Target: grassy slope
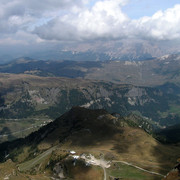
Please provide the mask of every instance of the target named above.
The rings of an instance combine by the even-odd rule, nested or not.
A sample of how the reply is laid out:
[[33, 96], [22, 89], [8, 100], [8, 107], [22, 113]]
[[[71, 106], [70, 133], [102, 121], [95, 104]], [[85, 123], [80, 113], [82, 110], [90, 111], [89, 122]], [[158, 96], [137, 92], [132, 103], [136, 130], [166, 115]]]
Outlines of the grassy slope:
[[150, 180], [154, 179], [155, 180], [159, 180], [161, 179], [160, 175], [159, 178], [157, 175], [153, 175], [142, 171], [136, 168], [120, 163], [114, 163], [112, 167], [108, 169], [108, 174], [112, 177], [117, 177], [122, 178], [128, 180]]
[[[103, 111], [102, 112], [85, 110], [80, 110], [79, 114], [74, 116], [72, 110], [69, 115], [68, 113], [56, 121], [57, 128], [51, 133], [37, 146], [40, 151], [47, 149], [52, 146], [58, 144], [58, 139], [61, 140], [61, 145], [59, 149], [63, 150], [67, 150], [72, 149], [79, 153], [90, 153], [95, 154], [98, 158], [102, 152], [106, 156], [106, 154], [111, 153], [116, 160], [120, 160], [128, 162], [148, 170], [157, 172], [165, 174], [171, 169], [179, 156], [180, 147], [161, 144], [153, 138], [140, 128], [130, 127], [125, 123], [118, 127], [118, 123], [110, 124], [117, 119]], [[30, 161], [36, 161], [38, 165], [40, 162], [37, 161], [38, 157], [35, 157], [34, 159], [24, 163], [19, 166], [26, 169], [26, 165], [30, 167], [28, 164], [34, 164]], [[97, 118], [100, 116], [105, 113], [104, 117], [101, 119]], [[62, 135], [66, 136], [65, 141], [61, 139]], [[74, 125], [73, 127], [69, 127], [69, 123]], [[72, 123], [72, 117], [74, 117], [74, 123]], [[67, 131], [68, 132], [68, 136], [65, 135]], [[63, 121], [66, 124], [62, 125]], [[40, 157], [43, 155], [41, 153]], [[42, 160], [44, 158], [39, 158]], [[103, 128], [103, 131], [100, 130]], [[97, 122], [101, 122], [100, 124]]]

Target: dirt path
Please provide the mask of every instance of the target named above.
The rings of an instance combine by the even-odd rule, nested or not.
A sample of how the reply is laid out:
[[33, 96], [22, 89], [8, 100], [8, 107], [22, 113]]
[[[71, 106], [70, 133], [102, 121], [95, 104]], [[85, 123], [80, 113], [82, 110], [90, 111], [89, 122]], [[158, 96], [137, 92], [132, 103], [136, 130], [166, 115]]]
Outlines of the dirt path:
[[159, 173], [147, 170], [132, 164], [124, 161], [117, 161], [113, 160], [112, 162], [118, 162], [131, 166], [143, 171], [151, 174], [158, 175], [163, 177], [166, 176]]
[[104, 180], [107, 180], [106, 170], [102, 165], [101, 167], [103, 168], [104, 174]]

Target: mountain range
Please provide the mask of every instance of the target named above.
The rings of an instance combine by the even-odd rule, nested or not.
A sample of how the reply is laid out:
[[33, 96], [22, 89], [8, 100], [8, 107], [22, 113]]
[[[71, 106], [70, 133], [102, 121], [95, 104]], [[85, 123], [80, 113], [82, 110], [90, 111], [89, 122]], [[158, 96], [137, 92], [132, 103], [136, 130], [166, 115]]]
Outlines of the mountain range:
[[118, 60], [114, 61], [62, 61], [64, 60], [58, 61], [47, 61], [39, 60], [28, 58], [20, 58], [6, 64], [0, 65], [0, 73], [13, 73], [20, 74], [18, 73], [31, 74], [41, 76], [46, 76], [76, 78], [91, 79], [108, 81], [116, 83], [121, 83], [137, 85], [146, 86], [156, 86], [164, 84], [168, 82], [174, 83], [179, 85], [180, 79], [180, 71], [179, 73], [180, 65], [180, 54], [169, 55], [163, 56], [159, 58], [155, 58], [151, 60], [137, 61], [122, 61]]
[[146, 127], [147, 131], [151, 131], [154, 129], [177, 124], [180, 122], [178, 109], [180, 101], [178, 91], [177, 92], [178, 86], [171, 84], [167, 84], [157, 87], [148, 87], [136, 86], [128, 84], [117, 84], [109, 82], [80, 79], [72, 79], [56, 77], [45, 77], [23, 74], [0, 74], [0, 95], [1, 101], [0, 105], [1, 125], [1, 136], [7, 139], [7, 138], [14, 139], [10, 135], [15, 134], [21, 137], [25, 135], [21, 130], [31, 127], [31, 130], [27, 129], [27, 133], [33, 129], [37, 130], [37, 127], [49, 122], [66, 112], [73, 106], [79, 106], [93, 109], [100, 108], [106, 109], [112, 113], [118, 113], [123, 116], [126, 116], [132, 113], [141, 117], [142, 121], [139, 125]]
[[[139, 61], [121, 61], [120, 59], [104, 61], [98, 58], [94, 61], [75, 61], [59, 60], [55, 61], [45, 60], [39, 60], [31, 58], [20, 58], [5, 64], [0, 65], [0, 143], [1, 175], [2, 179], [40, 179], [44, 180], [49, 179], [103, 179], [116, 179], [120, 178], [129, 179], [160, 179], [170, 171], [174, 166], [179, 155], [180, 93], [180, 54], [172, 54], [156, 58], [149, 58]], [[74, 53], [78, 60], [79, 54]]]

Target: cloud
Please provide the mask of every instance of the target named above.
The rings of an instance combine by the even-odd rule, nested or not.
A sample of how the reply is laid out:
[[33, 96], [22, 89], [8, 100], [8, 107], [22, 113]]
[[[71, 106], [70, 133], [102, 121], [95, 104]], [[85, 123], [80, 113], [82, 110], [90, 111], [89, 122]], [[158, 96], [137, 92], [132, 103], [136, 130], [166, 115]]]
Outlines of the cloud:
[[36, 28], [34, 32], [38, 34], [42, 38], [48, 39], [48, 40], [52, 39], [61, 40], [87, 40], [109, 38], [115, 38], [124, 37], [125, 33], [124, 30], [126, 25], [129, 21], [129, 18], [122, 12], [121, 7], [127, 2], [124, 0], [106, 0], [104, 1], [97, 1], [92, 8], [85, 8], [80, 11], [74, 13], [74, 12], [57, 17], [52, 20], [45, 25]]
[[101, 39], [107, 40], [130, 38], [150, 39], [163, 40], [169, 40], [180, 39], [180, 5], [176, 5], [172, 8], [168, 9], [165, 11], [159, 11], [155, 13], [152, 17], [143, 17], [137, 20], [129, 19], [126, 14], [121, 10], [122, 6], [128, 1], [116, 0], [118, 1], [110, 0], [106, 0], [102, 1], [97, 1], [92, 8], [85, 8], [75, 13], [70, 12], [62, 16], [56, 17], [44, 25], [37, 27], [34, 32], [41, 38], [49, 40], [77, 40], [81, 41]]
[[44, 42], [44, 40], [43, 40], [36, 35], [34, 35], [30, 33], [23, 31], [20, 30], [13, 34], [8, 34], [1, 36], [0, 40], [0, 44], [1, 46], [4, 45], [20, 45], [25, 46], [32, 45]]
[[164, 11], [159, 11], [155, 13], [152, 17], [143, 17], [138, 20], [134, 20], [131, 25], [134, 30], [130, 33], [134, 33], [134, 36], [136, 36], [140, 38], [151, 38], [161, 40], [169, 40], [180, 39], [180, 4], [178, 5], [176, 5], [172, 8], [170, 8], [163, 12]]
[[109, 41], [125, 39], [134, 39], [159, 40], [171, 40], [180, 39], [180, 4], [166, 10], [156, 12], [152, 17], [142, 17], [138, 19], [130, 19], [122, 9], [123, 6], [127, 4], [129, 0], [45, 0], [41, 1], [29, 0], [0, 0], [0, 41], [15, 44], [15, 42], [24, 44], [29, 43], [30, 45], [32, 39], [34, 43], [38, 43], [47, 41], [56, 42], [60, 41], [73, 42], [85, 42], [104, 41], [108, 40]]
[[29, 0], [23, 1], [25, 0], [12, 0], [14, 1], [6, 0], [1, 0], [0, 3], [0, 33], [13, 33], [21, 29], [27, 29], [35, 24], [36, 24], [44, 18], [51, 18], [59, 14], [59, 12], [64, 10], [83, 6], [84, 3], [80, 0], [42, 0], [44, 1]]

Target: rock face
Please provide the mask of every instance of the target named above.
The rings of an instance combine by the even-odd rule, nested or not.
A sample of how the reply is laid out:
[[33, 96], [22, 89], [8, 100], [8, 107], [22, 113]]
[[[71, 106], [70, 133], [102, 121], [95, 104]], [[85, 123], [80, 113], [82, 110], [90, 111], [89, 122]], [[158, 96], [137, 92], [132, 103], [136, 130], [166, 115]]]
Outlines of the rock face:
[[[107, 109], [110, 113], [116, 112], [124, 115], [129, 113], [129, 111], [139, 111], [144, 116], [155, 121], [159, 121], [163, 125], [165, 125], [159, 112], [164, 112], [168, 111], [170, 101], [175, 104], [179, 102], [179, 96], [175, 94], [168, 94], [164, 91], [156, 88], [140, 87], [131, 85], [106, 83], [101, 81], [82, 80], [78, 79], [72, 79], [49, 77], [42, 77], [27, 75], [22, 75], [0, 74], [0, 115], [4, 118], [12, 118], [17, 119], [29, 117], [42, 116], [46, 117], [47, 116], [53, 119], [61, 115], [73, 106], [80, 106], [93, 109], [100, 108]], [[176, 122], [170, 121], [175, 124]]]
[[172, 170], [165, 176], [163, 180], [180, 180], [180, 163], [178, 163], [174, 168], [173, 170]]

